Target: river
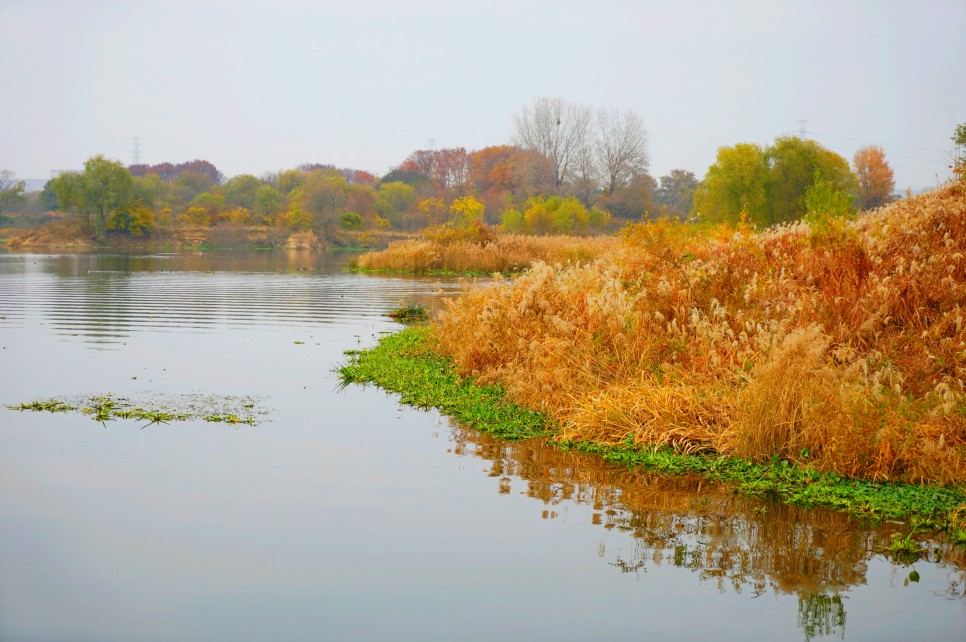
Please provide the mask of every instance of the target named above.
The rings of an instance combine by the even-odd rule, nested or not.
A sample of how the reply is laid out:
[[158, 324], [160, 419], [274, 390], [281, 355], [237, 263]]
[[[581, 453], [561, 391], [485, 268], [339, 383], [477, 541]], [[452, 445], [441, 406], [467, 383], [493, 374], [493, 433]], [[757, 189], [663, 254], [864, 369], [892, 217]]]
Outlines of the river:
[[[506, 443], [455, 424], [437, 413], [410, 409], [375, 387], [341, 386], [334, 371], [347, 349], [365, 347], [400, 327], [385, 315], [403, 302], [435, 307], [459, 289], [455, 281], [348, 274], [342, 270], [349, 254], [275, 251], [124, 254], [0, 254], [0, 606], [0, 639], [5, 641], [144, 640], [819, 640], [961, 640], [966, 622], [966, 553], [945, 546], [912, 565], [893, 563], [884, 549], [900, 523], [873, 527], [839, 513], [794, 508], [736, 496], [727, 489], [695, 478], [664, 478], [611, 465], [540, 441]], [[255, 425], [184, 421], [95, 420], [83, 414], [16, 411], [5, 406], [53, 398], [76, 399], [105, 394], [140, 404], [239, 404], [256, 415]]]

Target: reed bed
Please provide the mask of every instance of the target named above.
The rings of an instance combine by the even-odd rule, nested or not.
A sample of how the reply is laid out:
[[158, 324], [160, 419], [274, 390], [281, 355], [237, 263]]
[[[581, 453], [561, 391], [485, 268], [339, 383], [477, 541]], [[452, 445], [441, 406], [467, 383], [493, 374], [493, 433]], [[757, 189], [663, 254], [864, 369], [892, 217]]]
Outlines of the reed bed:
[[435, 320], [433, 333], [441, 351], [450, 356], [462, 374], [503, 386], [515, 402], [550, 414], [562, 427], [558, 439], [668, 446], [684, 452], [713, 452], [764, 461], [783, 459], [854, 478], [949, 484], [966, 483], [966, 337], [963, 327], [966, 304], [966, 195], [961, 181], [936, 192], [908, 198], [848, 222], [833, 219], [794, 224], [758, 233], [744, 226], [697, 230], [692, 226], [662, 222], [631, 226], [612, 245], [596, 246], [593, 260], [575, 259], [574, 247], [590, 239], [532, 238], [547, 255], [557, 243], [572, 262], [544, 259], [520, 276], [499, 281], [497, 287], [467, 287]]
[[355, 260], [354, 267], [361, 270], [417, 273], [512, 273], [524, 270], [537, 260], [562, 264], [596, 259], [619, 245], [614, 237], [536, 236], [513, 234], [498, 234], [489, 228], [479, 227], [466, 232], [440, 228], [429, 230], [419, 238], [393, 242], [384, 250], [363, 254]]

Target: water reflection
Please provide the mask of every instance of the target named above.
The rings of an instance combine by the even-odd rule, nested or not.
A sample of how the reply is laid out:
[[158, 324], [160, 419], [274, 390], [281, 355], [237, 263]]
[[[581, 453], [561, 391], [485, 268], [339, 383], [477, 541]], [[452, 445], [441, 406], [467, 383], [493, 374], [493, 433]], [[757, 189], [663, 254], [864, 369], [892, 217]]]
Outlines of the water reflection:
[[[299, 251], [247, 252], [138, 255], [92, 254], [4, 256], [4, 273], [22, 277], [0, 280], [0, 315], [20, 326], [27, 322], [23, 313], [36, 291], [45, 290], [34, 323], [51, 325], [60, 337], [80, 337], [94, 349], [114, 349], [137, 331], [211, 333], [227, 326], [239, 327], [254, 326], [271, 329], [308, 324], [351, 324], [379, 315], [400, 304], [418, 303], [432, 310], [440, 306], [440, 292], [455, 293], [458, 285], [452, 280], [364, 277], [339, 271], [353, 255], [346, 253], [320, 253]], [[51, 273], [59, 278], [49, 282]]]
[[[647, 573], [648, 568], [667, 565], [692, 571], [701, 583], [713, 583], [719, 590], [760, 596], [768, 593], [798, 595], [798, 624], [807, 638], [844, 634], [846, 619], [844, 595], [856, 587], [865, 585], [871, 560], [888, 563], [886, 556], [893, 532], [907, 532], [908, 526], [896, 523], [874, 528], [848, 515], [821, 509], [804, 509], [735, 494], [729, 487], [694, 476], [667, 477], [606, 463], [600, 458], [561, 449], [543, 440], [508, 443], [456, 424], [451, 426], [452, 453], [489, 460], [489, 476], [496, 478], [498, 494], [520, 493], [539, 501], [542, 519], [564, 518], [554, 507], [572, 502], [592, 507], [591, 523], [604, 529], [596, 553], [621, 573]], [[966, 602], [966, 551], [945, 543], [933, 543], [928, 557], [917, 563], [948, 571], [949, 588], [944, 596]], [[635, 543], [632, 556], [609, 555], [607, 532], [614, 529], [633, 535]]]

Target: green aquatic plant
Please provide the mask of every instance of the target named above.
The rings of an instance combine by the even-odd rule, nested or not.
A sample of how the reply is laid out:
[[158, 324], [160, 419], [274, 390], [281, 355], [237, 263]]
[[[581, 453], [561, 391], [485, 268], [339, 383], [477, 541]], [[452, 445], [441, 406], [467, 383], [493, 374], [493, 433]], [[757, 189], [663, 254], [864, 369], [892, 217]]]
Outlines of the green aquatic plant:
[[910, 564], [916, 561], [927, 553], [927, 550], [921, 546], [919, 542], [913, 538], [915, 530], [904, 536], [899, 533], [893, 533], [891, 537], [891, 542], [889, 548], [889, 553], [893, 562], [897, 564]]
[[78, 411], [99, 423], [120, 419], [147, 421], [146, 426], [179, 421], [200, 420], [213, 423], [240, 424], [255, 426], [257, 422], [256, 415], [268, 413], [256, 410], [256, 403], [248, 398], [218, 397], [195, 395], [179, 396], [164, 399], [156, 405], [140, 404], [108, 394], [80, 398], [72, 404], [62, 398], [27, 402], [14, 406], [7, 406], [10, 410], [31, 411], [62, 412]]
[[6, 406], [12, 410], [24, 410], [35, 411], [58, 412], [69, 412], [77, 409], [76, 408], [60, 400], [49, 400], [47, 401], [35, 401], [26, 403], [22, 403], [18, 406]]
[[410, 305], [401, 306], [390, 312], [388, 316], [400, 323], [411, 325], [420, 323], [424, 323], [429, 320], [429, 315], [425, 308], [418, 304], [408, 304]]

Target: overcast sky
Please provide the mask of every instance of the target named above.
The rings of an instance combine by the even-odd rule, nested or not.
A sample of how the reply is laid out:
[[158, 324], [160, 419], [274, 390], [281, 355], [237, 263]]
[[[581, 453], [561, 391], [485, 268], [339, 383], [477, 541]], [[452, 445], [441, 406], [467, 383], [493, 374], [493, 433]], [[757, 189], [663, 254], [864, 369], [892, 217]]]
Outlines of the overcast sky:
[[513, 141], [513, 114], [540, 95], [609, 108], [631, 109], [642, 115], [650, 135], [651, 172], [656, 178], [679, 167], [703, 175], [719, 147], [744, 142], [769, 143], [778, 135], [805, 130], [808, 136], [850, 159], [858, 147], [881, 144], [896, 172], [897, 188], [930, 186], [947, 177], [953, 129], [966, 119], [966, 0], [784, 1], [597, 2], [475, 0], [464, 2], [343, 0], [339, 2], [141, 1], [0, 0], [0, 166], [24, 178], [47, 178], [50, 170], [80, 167], [85, 159], [97, 153], [131, 164], [134, 138], [139, 137], [142, 162], [210, 160], [227, 176], [285, 169], [306, 162], [332, 163], [382, 174], [418, 148], [463, 146], [470, 150]]

